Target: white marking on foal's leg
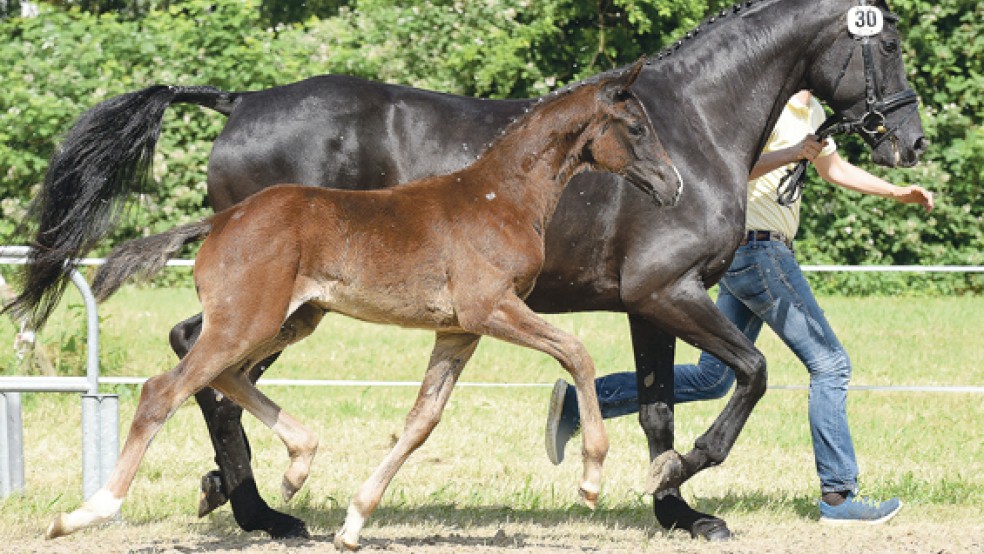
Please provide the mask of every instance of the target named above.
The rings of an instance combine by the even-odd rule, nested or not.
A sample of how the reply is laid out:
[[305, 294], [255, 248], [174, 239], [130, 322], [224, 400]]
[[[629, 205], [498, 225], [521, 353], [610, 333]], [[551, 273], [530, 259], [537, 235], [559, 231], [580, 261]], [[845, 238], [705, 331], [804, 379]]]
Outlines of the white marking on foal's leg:
[[110, 521], [119, 514], [122, 503], [122, 498], [115, 498], [107, 489], [103, 488], [94, 494], [78, 509], [68, 514], [60, 513], [53, 520], [46, 531], [46, 538], [51, 539], [71, 534], [79, 530]]
[[583, 480], [580, 485], [579, 489], [579, 493], [583, 501], [587, 507], [593, 510], [597, 507], [598, 499], [600, 495], [600, 487], [593, 483], [588, 482], [587, 480]]
[[353, 504], [350, 504], [347, 510], [347, 516], [343, 527], [336, 535], [334, 541], [335, 547], [339, 550], [357, 550], [359, 547], [359, 537], [366, 519]]

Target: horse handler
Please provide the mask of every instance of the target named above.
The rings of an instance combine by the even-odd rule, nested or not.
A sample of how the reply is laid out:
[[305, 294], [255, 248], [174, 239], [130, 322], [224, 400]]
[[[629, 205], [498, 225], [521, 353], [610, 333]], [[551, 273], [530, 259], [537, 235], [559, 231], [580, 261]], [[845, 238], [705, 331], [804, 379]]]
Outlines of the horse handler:
[[[898, 187], [840, 158], [832, 139], [822, 143], [813, 134], [825, 118], [822, 106], [808, 91], [800, 91], [789, 100], [750, 176], [745, 233], [731, 265], [720, 283], [717, 307], [754, 343], [766, 322], [807, 368], [810, 375], [808, 410], [817, 472], [820, 481], [821, 497], [818, 503], [822, 523], [882, 523], [894, 517], [902, 507], [898, 497], [879, 502], [858, 495], [858, 465], [847, 419], [846, 400], [851, 371], [851, 360], [828, 322], [794, 256], [793, 241], [799, 225], [800, 203], [798, 198], [788, 206], [778, 203], [778, 186], [789, 166], [803, 158], [812, 162], [823, 180], [856, 192], [890, 198], [906, 204], [917, 203], [929, 211], [933, 208], [933, 194], [919, 186]], [[704, 351], [697, 364], [674, 366], [674, 399], [677, 403], [722, 398], [735, 382], [734, 372], [713, 356]], [[580, 425], [574, 388], [561, 379], [553, 387], [546, 428], [546, 451], [554, 465], [563, 461], [565, 445]], [[639, 411], [636, 373], [623, 371], [596, 379], [596, 389], [604, 419]]]

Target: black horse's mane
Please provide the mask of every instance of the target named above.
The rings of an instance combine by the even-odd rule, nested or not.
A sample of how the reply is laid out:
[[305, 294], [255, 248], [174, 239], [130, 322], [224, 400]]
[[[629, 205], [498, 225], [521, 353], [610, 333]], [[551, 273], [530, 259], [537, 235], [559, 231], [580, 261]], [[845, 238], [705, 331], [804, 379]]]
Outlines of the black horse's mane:
[[[698, 24], [678, 39], [655, 54], [647, 57], [646, 65], [651, 65], [670, 57], [687, 43], [692, 40], [713, 25], [730, 16], [737, 15], [757, 4], [761, 4], [771, 0], [745, 0], [734, 4], [728, 8], [721, 9], [718, 13], [707, 16]], [[496, 139], [486, 145], [482, 152], [475, 159], [480, 159], [488, 149], [498, 143], [502, 136], [506, 134], [522, 123], [529, 117], [529, 113], [545, 102], [569, 94], [573, 91], [596, 82], [611, 75], [626, 71], [629, 66], [622, 66], [601, 72], [586, 79], [567, 84], [547, 94], [537, 98], [531, 103], [523, 113], [512, 119], [500, 133]], [[899, 18], [890, 12], [885, 14], [886, 20], [894, 22]], [[881, 2], [874, 0], [862, 0], [862, 2], [874, 4], [882, 3], [888, 8], [887, 1]]]
[[[516, 116], [504, 127], [493, 141], [485, 145], [484, 149], [476, 156], [476, 160], [481, 159], [488, 150], [499, 143], [503, 137], [527, 120], [532, 112], [546, 102], [556, 100], [586, 86], [594, 84], [603, 79], [627, 71], [630, 66], [622, 66], [604, 71], [582, 80], [567, 84], [547, 94], [534, 99], [524, 112]], [[649, 56], [646, 61], [646, 65], [652, 65], [655, 61], [664, 59], [683, 46], [685, 42], [695, 38], [703, 29], [730, 14], [738, 14], [744, 9], [769, 0], [747, 0], [735, 4], [730, 8], [723, 9], [716, 15], [709, 16], [694, 28], [686, 33], [683, 37], [653, 56]]]

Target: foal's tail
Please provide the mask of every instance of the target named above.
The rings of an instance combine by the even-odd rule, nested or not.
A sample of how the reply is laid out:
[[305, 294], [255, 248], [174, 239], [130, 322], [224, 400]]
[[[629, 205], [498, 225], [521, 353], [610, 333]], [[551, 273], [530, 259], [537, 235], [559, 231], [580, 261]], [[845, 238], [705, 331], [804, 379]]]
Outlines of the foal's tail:
[[208, 86], [154, 86], [108, 99], [87, 111], [66, 134], [62, 143], [51, 158], [42, 189], [32, 204], [27, 219], [18, 227], [17, 236], [34, 235], [29, 241], [33, 247], [21, 277], [22, 293], [8, 308], [37, 328], [42, 327], [63, 294], [69, 278], [65, 268], [86, 253], [116, 225], [127, 197], [145, 189], [165, 109], [172, 103], [195, 103], [229, 116], [238, 102], [239, 95]]
[[100, 302], [108, 298], [118, 290], [127, 280], [136, 275], [146, 278], [152, 277], [164, 267], [169, 258], [173, 257], [184, 245], [201, 240], [210, 233], [212, 226], [210, 218], [201, 221], [176, 227], [166, 232], [129, 241], [113, 249], [106, 261], [99, 269], [93, 281], [92, 290], [95, 297]]

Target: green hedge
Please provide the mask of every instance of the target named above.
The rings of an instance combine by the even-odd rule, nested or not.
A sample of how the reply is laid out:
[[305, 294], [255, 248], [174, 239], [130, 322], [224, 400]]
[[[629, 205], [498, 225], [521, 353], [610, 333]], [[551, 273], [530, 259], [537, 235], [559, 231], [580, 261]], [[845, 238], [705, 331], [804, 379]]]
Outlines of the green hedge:
[[[517, 97], [536, 96], [565, 83], [628, 62], [679, 37], [708, 13], [731, 3], [688, 0], [613, 0], [602, 6], [593, 0], [511, 0], [398, 2], [394, 0], [359, 0], [330, 3], [341, 6], [333, 17], [269, 27], [270, 5], [256, 0], [186, 0], [141, 4], [167, 7], [124, 17], [44, 5], [40, 17], [0, 19], [0, 65], [4, 86], [0, 88], [0, 233], [7, 234], [24, 212], [59, 137], [81, 113], [105, 98], [153, 84], [212, 84], [228, 90], [259, 89], [323, 73], [348, 73], [375, 79], [476, 96]], [[923, 99], [923, 123], [933, 147], [915, 170], [872, 170], [896, 183], [920, 183], [938, 194], [937, 208], [929, 217], [916, 208], [849, 193], [810, 177], [806, 190], [800, 258], [806, 264], [984, 264], [981, 185], [984, 162], [981, 60], [984, 12], [976, 0], [898, 0], [890, 3], [900, 16], [907, 39], [905, 53], [912, 83]], [[221, 115], [178, 105], [167, 112], [154, 169], [157, 189], [139, 201], [111, 242], [161, 230], [210, 212], [205, 198], [206, 160], [213, 140], [226, 121]], [[948, 275], [927, 278], [822, 275], [811, 277], [820, 289], [852, 293], [981, 293], [984, 285], [979, 276]], [[865, 147], [856, 140], [840, 140], [843, 155], [869, 169]]]

